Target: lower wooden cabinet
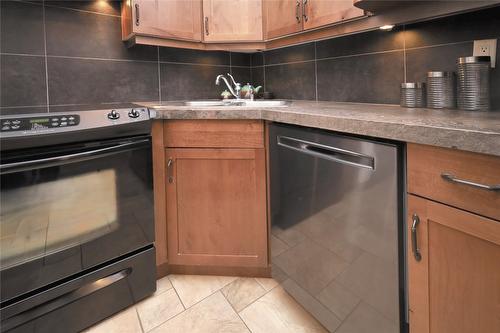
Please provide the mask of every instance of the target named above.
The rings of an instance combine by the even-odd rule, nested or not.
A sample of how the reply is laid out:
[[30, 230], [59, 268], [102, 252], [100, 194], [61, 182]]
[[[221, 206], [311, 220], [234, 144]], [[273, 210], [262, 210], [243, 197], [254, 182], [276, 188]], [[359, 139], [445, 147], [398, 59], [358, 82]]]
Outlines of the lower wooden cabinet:
[[442, 333], [446, 332], [461, 333], [479, 332], [484, 333], [500, 333], [500, 222], [413, 195], [408, 195], [408, 239], [409, 305], [410, 333]]
[[[166, 200], [167, 248], [168, 265], [181, 272], [230, 273], [251, 272], [265, 272], [268, 268], [268, 245], [266, 166], [266, 152], [264, 147], [262, 122], [228, 121], [167, 121], [164, 126], [165, 148], [164, 152]], [[236, 127], [240, 128], [238, 135], [234, 137], [226, 149], [220, 147]], [[248, 135], [256, 136], [259, 132], [261, 137], [260, 145], [256, 140], [247, 141]], [[230, 267], [236, 270], [211, 270], [210, 267]], [[207, 129], [214, 135], [207, 135], [205, 141], [200, 141]], [[197, 272], [193, 267], [206, 267]], [[187, 132], [193, 139], [186, 141]]]

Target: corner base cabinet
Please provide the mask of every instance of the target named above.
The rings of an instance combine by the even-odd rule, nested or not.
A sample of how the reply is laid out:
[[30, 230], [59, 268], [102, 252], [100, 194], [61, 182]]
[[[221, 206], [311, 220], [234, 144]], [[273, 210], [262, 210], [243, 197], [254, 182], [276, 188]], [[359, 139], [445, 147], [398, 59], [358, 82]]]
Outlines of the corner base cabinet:
[[267, 276], [269, 271], [268, 246], [266, 154], [263, 122], [255, 120], [165, 120], [163, 124], [162, 140], [164, 145], [163, 158], [157, 160], [163, 164], [163, 191], [166, 212], [164, 220], [156, 223], [166, 223], [166, 244], [156, 245], [166, 248], [166, 261], [169, 272], [178, 273], [225, 274]]
[[265, 183], [265, 149], [209, 149], [172, 148], [166, 150], [167, 170], [167, 221], [169, 264], [233, 266], [267, 266], [266, 188]]
[[500, 332], [500, 220], [500, 193], [493, 185], [500, 184], [500, 158], [498, 157], [420, 145], [408, 145], [408, 225], [409, 317], [411, 333], [438, 333], [442, 332], [465, 333], [475, 332], [490, 333]]

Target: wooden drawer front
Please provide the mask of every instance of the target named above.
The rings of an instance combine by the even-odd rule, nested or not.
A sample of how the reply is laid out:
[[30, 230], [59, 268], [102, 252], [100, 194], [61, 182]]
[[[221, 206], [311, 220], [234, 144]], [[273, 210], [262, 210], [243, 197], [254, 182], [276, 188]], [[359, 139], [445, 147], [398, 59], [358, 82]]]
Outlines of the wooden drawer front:
[[485, 185], [500, 185], [500, 157], [473, 153], [423, 145], [408, 144], [407, 160], [408, 164], [408, 192], [431, 199], [498, 220], [500, 220], [500, 191], [489, 190], [444, 179], [442, 174], [449, 174], [458, 179]]
[[166, 147], [177, 148], [264, 148], [264, 131], [263, 122], [259, 120], [167, 120], [164, 125], [164, 142]]

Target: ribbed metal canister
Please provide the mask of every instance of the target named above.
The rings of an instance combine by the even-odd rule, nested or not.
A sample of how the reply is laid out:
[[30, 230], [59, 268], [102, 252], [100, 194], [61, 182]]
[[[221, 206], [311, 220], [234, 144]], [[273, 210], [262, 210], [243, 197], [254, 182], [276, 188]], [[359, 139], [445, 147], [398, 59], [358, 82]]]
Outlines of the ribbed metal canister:
[[427, 107], [431, 108], [440, 109], [446, 108], [451, 109], [456, 107], [456, 78], [454, 72], [435, 71], [431, 71], [427, 73]]
[[463, 57], [458, 59], [457, 64], [458, 94], [458, 108], [463, 110], [472, 111], [488, 111], [490, 108], [490, 56], [480, 56], [478, 57]]
[[414, 108], [425, 107], [425, 83], [401, 83], [400, 101], [400, 105], [403, 107]]

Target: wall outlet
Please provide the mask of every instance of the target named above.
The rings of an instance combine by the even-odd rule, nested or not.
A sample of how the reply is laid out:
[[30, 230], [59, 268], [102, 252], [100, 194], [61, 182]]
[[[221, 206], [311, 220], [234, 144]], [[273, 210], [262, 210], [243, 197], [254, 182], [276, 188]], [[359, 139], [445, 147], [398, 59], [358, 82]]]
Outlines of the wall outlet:
[[473, 46], [473, 56], [490, 56], [491, 60], [491, 67], [495, 69], [496, 57], [497, 39], [487, 39], [483, 40], [475, 40]]

